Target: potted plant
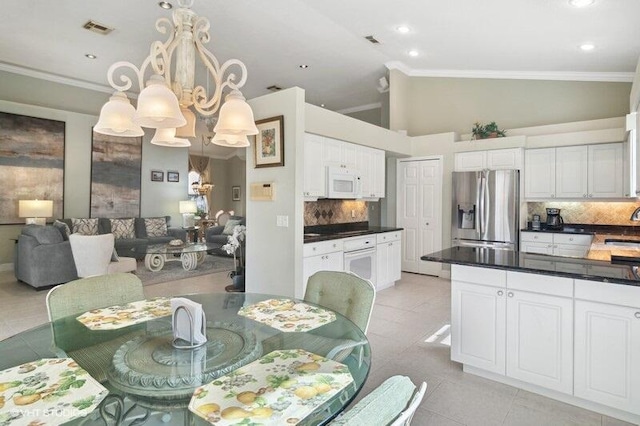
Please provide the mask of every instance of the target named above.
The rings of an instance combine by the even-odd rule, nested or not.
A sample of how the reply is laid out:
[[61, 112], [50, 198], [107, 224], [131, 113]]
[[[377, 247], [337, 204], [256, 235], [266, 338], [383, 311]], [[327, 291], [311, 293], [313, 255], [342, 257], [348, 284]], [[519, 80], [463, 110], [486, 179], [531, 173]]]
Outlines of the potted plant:
[[499, 128], [495, 121], [493, 121], [485, 125], [478, 122], [474, 123], [474, 127], [472, 129], [472, 139], [482, 139], [502, 137], [506, 137], [506, 130]]
[[246, 234], [246, 227], [243, 225], [234, 226], [233, 233], [227, 237], [227, 244], [223, 245], [222, 248], [227, 254], [233, 254], [235, 270], [230, 273], [230, 278], [234, 281], [232, 285], [226, 287], [227, 291], [244, 291], [245, 287], [244, 278], [244, 261], [243, 244]]

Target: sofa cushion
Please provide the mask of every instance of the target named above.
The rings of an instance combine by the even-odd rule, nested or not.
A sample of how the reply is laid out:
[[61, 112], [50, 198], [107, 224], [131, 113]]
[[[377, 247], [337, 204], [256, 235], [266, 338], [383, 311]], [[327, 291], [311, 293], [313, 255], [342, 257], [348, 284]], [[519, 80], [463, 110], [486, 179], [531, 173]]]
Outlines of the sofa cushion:
[[163, 217], [159, 218], [144, 218], [146, 237], [158, 237], [167, 236], [167, 225], [166, 218]]
[[236, 226], [240, 225], [240, 220], [229, 219], [226, 223], [223, 232], [222, 230], [222, 234], [227, 235], [232, 235], [235, 227]]
[[110, 219], [110, 224], [111, 232], [114, 236], [115, 239], [128, 239], [135, 238], [134, 219], [130, 218], [131, 219]]
[[58, 229], [62, 236], [65, 241], [69, 239], [69, 235], [71, 234], [71, 231], [68, 225], [64, 222], [59, 220], [55, 220], [53, 223], [53, 226]]
[[98, 235], [98, 218], [72, 218], [72, 232], [83, 235]]
[[63, 242], [64, 240], [61, 233], [56, 227], [50, 226], [28, 225], [23, 228], [22, 231], [23, 234], [28, 235], [34, 237], [39, 244], [55, 244]]

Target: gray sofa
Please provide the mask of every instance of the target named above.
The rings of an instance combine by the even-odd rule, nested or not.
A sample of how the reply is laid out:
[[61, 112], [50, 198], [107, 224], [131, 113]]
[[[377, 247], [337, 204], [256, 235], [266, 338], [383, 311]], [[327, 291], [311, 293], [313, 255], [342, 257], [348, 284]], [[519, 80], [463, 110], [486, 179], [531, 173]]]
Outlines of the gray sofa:
[[[141, 252], [133, 252], [131, 248], [146, 245], [166, 243], [174, 239], [180, 239], [186, 242], [186, 231], [181, 228], [174, 228], [170, 227], [170, 216], [164, 216], [167, 224], [167, 236], [155, 237], [151, 237], [147, 236], [144, 218], [135, 218], [134, 222], [135, 238], [115, 239], [115, 248], [118, 254], [127, 257], [134, 257], [138, 259], [144, 258], [145, 254]], [[112, 233], [110, 218], [98, 218], [98, 234]], [[62, 219], [68, 226], [72, 230], [72, 223], [71, 219]]]
[[[225, 251], [220, 248], [224, 245], [227, 244], [229, 235], [222, 233], [225, 227], [224, 225], [208, 227], [205, 232], [205, 239], [207, 243], [213, 244], [216, 246], [208, 251], [209, 254], [224, 255], [228, 255]], [[240, 220], [240, 225], [246, 226], [246, 218], [239, 216], [230, 216], [228, 220]]]

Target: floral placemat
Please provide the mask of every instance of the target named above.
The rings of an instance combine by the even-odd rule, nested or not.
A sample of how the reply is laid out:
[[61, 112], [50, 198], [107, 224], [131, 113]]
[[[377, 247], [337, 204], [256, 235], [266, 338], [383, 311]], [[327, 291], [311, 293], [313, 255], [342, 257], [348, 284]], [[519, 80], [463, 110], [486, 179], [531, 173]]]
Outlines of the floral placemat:
[[94, 379], [71, 358], [52, 359], [39, 360], [8, 369], [0, 372], [0, 425], [35, 425], [39, 426], [50, 425], [58, 425], [79, 417], [83, 417], [92, 412], [107, 395], [108, 391]]
[[270, 326], [284, 332], [302, 332], [311, 330], [336, 320], [336, 316], [333, 312], [301, 302], [296, 302], [290, 299], [270, 299], [241, 308], [237, 313], [240, 315]]
[[161, 317], [171, 315], [171, 309], [170, 298], [164, 297], [133, 302], [125, 305], [118, 305], [105, 308], [91, 310], [77, 317], [77, 320], [84, 324], [88, 328], [92, 330], [114, 330]]
[[351, 383], [353, 379], [348, 369], [345, 365], [305, 351], [298, 349], [290, 350], [274, 351], [251, 363], [196, 389], [189, 405], [189, 410], [216, 426], [237, 425], [271, 425], [296, 424]]

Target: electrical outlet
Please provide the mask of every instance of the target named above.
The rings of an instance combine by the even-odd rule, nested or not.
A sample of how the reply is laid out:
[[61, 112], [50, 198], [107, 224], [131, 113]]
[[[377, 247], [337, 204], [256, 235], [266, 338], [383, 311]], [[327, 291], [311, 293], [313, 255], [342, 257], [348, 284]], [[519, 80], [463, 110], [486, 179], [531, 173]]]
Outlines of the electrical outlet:
[[355, 212], [355, 211], [353, 208], [351, 211], [351, 217], [354, 218], [356, 217]]

